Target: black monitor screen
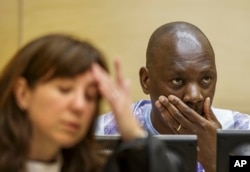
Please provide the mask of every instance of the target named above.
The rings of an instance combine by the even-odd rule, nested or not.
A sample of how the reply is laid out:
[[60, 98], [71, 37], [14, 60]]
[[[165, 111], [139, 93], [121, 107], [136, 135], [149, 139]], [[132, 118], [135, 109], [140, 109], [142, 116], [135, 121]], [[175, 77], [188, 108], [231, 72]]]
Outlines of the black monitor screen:
[[250, 130], [217, 130], [217, 172], [233, 172], [235, 171], [240, 172], [246, 172], [244, 171], [250, 172]]
[[[164, 143], [167, 147], [167, 152], [166, 152], [170, 158], [171, 161], [178, 167], [178, 171], [181, 172], [196, 172], [197, 156], [197, 136], [195, 135], [157, 135], [155, 137], [163, 141]], [[96, 136], [96, 139], [105, 146], [105, 150], [102, 151], [105, 153], [111, 153], [113, 148], [120, 137], [116, 136], [107, 135], [105, 136]]]

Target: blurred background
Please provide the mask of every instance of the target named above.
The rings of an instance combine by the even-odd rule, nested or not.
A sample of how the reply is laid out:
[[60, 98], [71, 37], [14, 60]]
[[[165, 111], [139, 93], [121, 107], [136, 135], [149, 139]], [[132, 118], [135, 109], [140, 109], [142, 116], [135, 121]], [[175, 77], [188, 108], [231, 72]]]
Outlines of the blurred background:
[[[12, 0], [0, 0], [0, 70], [21, 46], [33, 39], [44, 34], [51, 33], [67, 33], [89, 41], [96, 46], [103, 52], [107, 59], [112, 73], [113, 71], [113, 60], [118, 57], [123, 65], [124, 75], [131, 80], [131, 95], [134, 101], [144, 98], [150, 98], [143, 94], [139, 82], [139, 68], [145, 64], [145, 54], [148, 41], [151, 34], [159, 26], [168, 22], [177, 21], [186, 21], [194, 24], [200, 28], [207, 36], [213, 45], [216, 57], [218, 76], [217, 88], [213, 105], [217, 107], [231, 109], [243, 112], [250, 114], [250, 21], [250, 0], [127, 0], [125, 1], [113, 0]], [[107, 109], [104, 102], [103, 111], [109, 110]]]

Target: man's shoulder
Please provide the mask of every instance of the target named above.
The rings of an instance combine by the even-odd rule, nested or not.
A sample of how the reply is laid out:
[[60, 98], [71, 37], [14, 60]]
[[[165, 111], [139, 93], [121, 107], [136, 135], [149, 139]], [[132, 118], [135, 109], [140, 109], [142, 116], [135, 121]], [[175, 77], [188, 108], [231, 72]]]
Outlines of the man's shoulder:
[[250, 115], [245, 113], [240, 112], [235, 110], [226, 109], [216, 108], [212, 108], [212, 110], [219, 121], [222, 125], [222, 128], [225, 129], [250, 129]]
[[149, 100], [142, 99], [138, 101], [133, 103], [132, 107], [133, 111], [136, 111], [138, 109], [143, 109], [149, 106], [151, 107], [151, 101]]
[[[142, 99], [141, 100], [134, 102], [131, 106], [131, 108], [133, 112], [137, 112], [139, 110], [143, 110], [149, 107], [151, 107], [151, 102], [150, 100]], [[110, 116], [113, 116], [113, 112], [112, 111], [105, 113], [99, 116], [102, 118], [104, 118], [104, 117], [108, 119], [109, 118], [113, 118]]]
[[217, 117], [217, 115], [221, 115], [224, 114], [222, 115], [226, 114], [233, 115], [234, 111], [229, 109], [218, 108], [216, 107], [212, 107], [212, 111], [214, 112]]
[[[112, 111], [103, 114], [98, 117], [97, 122], [96, 134], [117, 134], [119, 133], [114, 116]], [[142, 99], [142, 100], [137, 101], [132, 104], [131, 107], [133, 114], [137, 120], [141, 125], [144, 125], [145, 121], [145, 114], [148, 109], [151, 109], [151, 101]]]
[[245, 113], [240, 112], [235, 110], [226, 109], [220, 108], [212, 107], [212, 111], [214, 112], [215, 116], [228, 115], [233, 116], [237, 115], [247, 117], [245, 118], [250, 118], [250, 115]]

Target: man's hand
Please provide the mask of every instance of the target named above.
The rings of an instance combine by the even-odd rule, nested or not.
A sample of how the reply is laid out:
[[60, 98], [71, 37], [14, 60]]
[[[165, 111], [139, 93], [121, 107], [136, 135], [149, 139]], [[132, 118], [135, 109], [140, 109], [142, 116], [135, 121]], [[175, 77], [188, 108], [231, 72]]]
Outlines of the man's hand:
[[221, 125], [215, 116], [212, 111], [211, 106], [210, 98], [208, 97], [204, 100], [203, 112], [202, 116], [188, 106], [181, 100], [175, 96], [171, 95], [167, 97], [161, 95], [155, 103], [156, 107], [158, 108], [161, 113], [163, 118], [169, 126], [173, 133], [178, 134], [194, 134], [198, 136], [198, 145], [197, 149], [198, 153], [198, 160], [203, 166], [207, 172], [214, 172], [216, 168], [216, 133], [218, 128], [221, 128]]

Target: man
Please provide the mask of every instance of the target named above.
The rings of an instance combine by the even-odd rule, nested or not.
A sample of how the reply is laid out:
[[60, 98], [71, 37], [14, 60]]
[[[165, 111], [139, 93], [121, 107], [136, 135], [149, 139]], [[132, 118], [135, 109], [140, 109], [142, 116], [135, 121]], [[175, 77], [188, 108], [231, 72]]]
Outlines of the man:
[[[164, 25], [155, 30], [149, 41], [146, 54], [146, 66], [141, 68], [139, 72], [140, 76], [140, 81], [142, 89], [145, 94], [149, 94], [151, 101], [147, 100], [142, 100], [133, 104], [133, 110], [136, 118], [147, 131], [153, 134], [196, 134], [198, 137], [198, 160], [202, 165], [206, 172], [216, 172], [216, 130], [220, 128], [225, 129], [250, 129], [250, 116], [241, 113], [223, 109], [219, 109], [212, 107], [212, 103], [216, 87], [217, 75], [214, 51], [208, 39], [200, 29], [190, 23], [184, 22], [173, 22]], [[119, 133], [111, 113], [109, 113], [100, 117], [97, 126], [97, 134], [115, 134]], [[198, 171], [203, 171], [202, 167], [198, 166]]]

